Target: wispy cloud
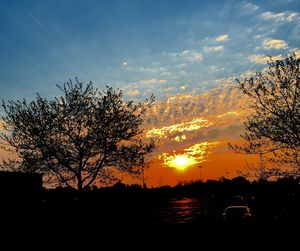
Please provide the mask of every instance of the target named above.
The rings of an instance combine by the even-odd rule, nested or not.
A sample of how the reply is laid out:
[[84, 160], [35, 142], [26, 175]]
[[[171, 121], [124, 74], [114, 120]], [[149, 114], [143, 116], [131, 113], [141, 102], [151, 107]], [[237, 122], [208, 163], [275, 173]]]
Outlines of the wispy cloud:
[[176, 67], [180, 68], [184, 68], [188, 65], [186, 63], [182, 63], [177, 65], [176, 66]]
[[265, 39], [263, 42], [263, 48], [268, 50], [273, 49], [277, 49], [288, 48], [288, 47], [287, 43], [283, 40], [273, 39]]
[[250, 2], [243, 2], [241, 5], [241, 10], [244, 12], [248, 13], [252, 13], [259, 9], [260, 8], [256, 5]]
[[190, 61], [201, 61], [203, 58], [202, 54], [200, 52], [193, 50], [184, 50], [184, 51], [177, 53], [178, 52], [174, 53], [169, 53], [170, 56], [182, 58], [182, 59]]
[[[172, 133], [180, 131], [184, 128], [200, 128], [204, 125], [208, 125], [212, 122], [209, 117], [224, 114], [229, 111], [234, 111], [239, 110], [240, 107], [244, 105], [243, 93], [232, 85], [227, 86], [221, 86], [202, 93], [202, 95], [180, 94], [174, 95], [163, 101], [157, 101], [147, 115], [149, 119], [147, 122], [147, 128], [150, 129], [157, 128], [153, 132], [172, 132]], [[219, 80], [226, 83], [226, 80]], [[232, 78], [231, 84], [234, 80]]]
[[[259, 64], [264, 64], [269, 61], [270, 61], [270, 57], [268, 56], [263, 55], [259, 54], [254, 55], [250, 56], [247, 58], [252, 62]], [[273, 58], [271, 59], [275, 60], [279, 60], [283, 58], [281, 55], [276, 55], [271, 57]]]
[[126, 94], [130, 96], [135, 96], [140, 95], [140, 91], [138, 90], [128, 90], [127, 89]]
[[215, 40], [218, 42], [222, 42], [228, 40], [229, 39], [229, 35], [226, 34], [218, 36]]
[[165, 71], [166, 69], [163, 67], [152, 67], [154, 68], [148, 67], [140, 67], [136, 70], [143, 72], [156, 73], [160, 73]]
[[34, 22], [40, 26], [43, 26], [39, 19], [30, 11], [28, 11], [29, 15], [34, 21]]
[[130, 66], [129, 67], [128, 62], [124, 62], [123, 65], [124, 66], [126, 66], [126, 70], [131, 71], [141, 72], [145, 73], [160, 74], [166, 71], [167, 69], [164, 67], [157, 67], [141, 66]]
[[148, 131], [146, 136], [152, 138], [150, 137], [168, 138], [172, 138], [172, 135], [185, 132], [197, 130], [204, 127], [208, 127], [212, 125], [214, 123], [209, 122], [207, 119], [199, 118], [191, 121], [178, 124], [175, 124], [171, 126], [167, 126], [160, 128], [154, 128]]
[[215, 52], [224, 50], [224, 46], [222, 45], [217, 46], [205, 47], [204, 46], [204, 51], [207, 52]]
[[141, 80], [137, 82], [133, 82], [128, 85], [134, 86], [147, 85], [162, 84], [167, 82], [167, 80], [165, 79], [157, 79], [153, 78], [155, 79], [149, 79]]
[[295, 12], [283, 12], [277, 13], [269, 11], [265, 12], [264, 12], [259, 16], [264, 20], [272, 20], [276, 22], [291, 22], [298, 18], [299, 16], [299, 14]]
[[[139, 80], [135, 82], [130, 82], [126, 84], [126, 86], [119, 87], [125, 92], [123, 93], [127, 96], [133, 97], [139, 100], [140, 99], [146, 98], [153, 93], [157, 93], [158, 84], [163, 86], [158, 87], [164, 89], [165, 87], [164, 83], [167, 83], [167, 80], [165, 79], [151, 78], [153, 79], [145, 79]], [[161, 96], [163, 93], [162, 91]]]

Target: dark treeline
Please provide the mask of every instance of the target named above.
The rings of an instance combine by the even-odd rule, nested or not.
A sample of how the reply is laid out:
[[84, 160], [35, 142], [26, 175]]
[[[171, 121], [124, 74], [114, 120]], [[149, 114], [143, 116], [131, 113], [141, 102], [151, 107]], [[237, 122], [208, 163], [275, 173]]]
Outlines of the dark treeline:
[[120, 182], [111, 187], [100, 188], [94, 187], [79, 195], [77, 190], [71, 188], [41, 189], [37, 191], [22, 189], [7, 190], [1, 194], [11, 194], [7, 196], [2, 196], [1, 211], [7, 215], [11, 215], [15, 219], [22, 220], [29, 216], [34, 220], [47, 224], [47, 222], [51, 224], [58, 219], [66, 224], [72, 224], [74, 217], [81, 222], [95, 221], [104, 226], [129, 226], [136, 225], [153, 228], [170, 225], [186, 223], [185, 225], [222, 224], [221, 216], [225, 208], [232, 205], [245, 205], [251, 207], [252, 219], [251, 224], [273, 225], [284, 224], [300, 224], [299, 214], [300, 210], [300, 179], [292, 178], [284, 178], [273, 181], [260, 180], [251, 182], [242, 177], [237, 177], [231, 180], [223, 178], [218, 180], [209, 180], [205, 182], [195, 182], [181, 183], [174, 187], [164, 186], [156, 188], [143, 188], [138, 185], [125, 185]]

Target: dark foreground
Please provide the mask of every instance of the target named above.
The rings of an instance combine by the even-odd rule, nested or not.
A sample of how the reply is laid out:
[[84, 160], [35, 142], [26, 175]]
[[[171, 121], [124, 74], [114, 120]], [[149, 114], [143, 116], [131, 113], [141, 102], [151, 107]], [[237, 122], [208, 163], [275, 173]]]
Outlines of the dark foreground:
[[[226, 226], [230, 225], [249, 226], [270, 226], [293, 225], [300, 225], [300, 197], [295, 194], [271, 196], [260, 198], [244, 197], [239, 195], [226, 199], [217, 196], [213, 194], [211, 195], [186, 196], [169, 194], [156, 194], [156, 192], [142, 191], [129, 192], [113, 191], [101, 194], [95, 194], [91, 193], [79, 198], [75, 194], [58, 191], [44, 192], [44, 197], [37, 199], [29, 199], [25, 197], [16, 199], [12, 198], [3, 200], [1, 204], [1, 215], [6, 215], [5, 219], [8, 219], [16, 224], [23, 221], [31, 221], [40, 225], [39, 227], [50, 227], [56, 224], [62, 224], [67, 226], [73, 223], [85, 225], [95, 224], [100, 228], [111, 228], [118, 229], [136, 227], [140, 227], [144, 230], [159, 231], [170, 227], [175, 230], [184, 231], [199, 229], [209, 226]], [[247, 220], [235, 222], [226, 221], [222, 216], [225, 208], [231, 205], [247, 205], [251, 210], [251, 216]]]
[[281, 243], [284, 247], [293, 246], [293, 242], [298, 239], [299, 218], [288, 217], [279, 221], [267, 216], [268, 212], [261, 212], [248, 222], [239, 222], [229, 223], [224, 221], [220, 216], [224, 210], [222, 204], [208, 198], [190, 198], [186, 197], [180, 198], [170, 198], [165, 201], [146, 202], [135, 198], [122, 197], [112, 202], [103, 200], [99, 203], [90, 198], [82, 201], [75, 200], [71, 202], [62, 201], [48, 204], [40, 204], [35, 207], [24, 205], [17, 205], [8, 212], [2, 212], [1, 230], [6, 232], [0, 236], [7, 236], [19, 239], [23, 237], [30, 246], [38, 240], [50, 245], [63, 242], [72, 245], [91, 245], [95, 243], [100, 246], [107, 245], [115, 247], [119, 245], [139, 249], [139, 243], [156, 250], [157, 247], [177, 245], [184, 245], [185, 248], [196, 245], [204, 245], [228, 247], [237, 246], [247, 247], [265, 244], [270, 245]]
[[[131, 240], [124, 242], [133, 246], [137, 240], [142, 240], [149, 245], [153, 244], [160, 240], [174, 242], [188, 240], [188, 243], [199, 241], [203, 242], [208, 241], [212, 245], [243, 242], [248, 244], [263, 243], [273, 244], [283, 242], [287, 245], [291, 244], [298, 239], [298, 229], [300, 225], [300, 184], [294, 182], [283, 184], [261, 184], [239, 187], [215, 183], [210, 186], [199, 184], [195, 187], [148, 189], [144, 190], [137, 187], [123, 187], [107, 189], [98, 189], [87, 192], [80, 196], [73, 190], [58, 189], [54, 190], [44, 190], [31, 194], [19, 192], [2, 196], [0, 212], [1, 218], [1, 236], [26, 236], [26, 240], [33, 241], [37, 238], [53, 242], [61, 239], [65, 240], [72, 236], [72, 242], [88, 239], [99, 242], [105, 242], [111, 238]], [[224, 220], [222, 216], [225, 208], [231, 205], [247, 205], [251, 210], [251, 218], [232, 222]]]

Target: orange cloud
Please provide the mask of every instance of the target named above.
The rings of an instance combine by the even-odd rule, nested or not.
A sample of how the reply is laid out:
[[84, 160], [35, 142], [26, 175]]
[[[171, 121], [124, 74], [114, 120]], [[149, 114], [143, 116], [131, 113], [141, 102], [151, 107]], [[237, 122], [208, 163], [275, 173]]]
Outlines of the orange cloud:
[[[173, 167], [176, 168], [182, 166], [187, 167], [204, 162], [206, 159], [206, 155], [210, 152], [212, 147], [216, 147], [219, 143], [220, 142], [204, 142], [196, 144], [195, 144], [184, 149], [178, 152], [174, 151], [170, 153], [163, 153], [160, 155], [158, 155], [158, 159], [162, 160], [162, 164], [163, 164], [169, 167]], [[183, 163], [178, 163], [178, 158]]]
[[147, 131], [146, 136], [150, 138], [154, 137], [165, 138], [175, 133], [179, 133], [191, 131], [200, 129], [200, 128], [212, 126], [210, 125], [214, 124], [210, 122], [206, 119], [199, 118], [197, 119], [192, 120], [194, 121], [179, 123], [181, 124], [175, 124], [173, 125], [160, 128], [154, 128], [150, 130]]
[[228, 148], [226, 143], [240, 140], [240, 134], [243, 129], [243, 122], [247, 114], [247, 110], [248, 102], [244, 95], [236, 88], [234, 84], [226, 84], [214, 89], [208, 91], [198, 96], [190, 94], [178, 94], [167, 99], [156, 103], [148, 113], [145, 122], [146, 135], [157, 140], [158, 147], [153, 154], [153, 160], [150, 169], [148, 170], [149, 180], [149, 184], [157, 185], [160, 178], [164, 179], [164, 182], [170, 184], [176, 184], [181, 180], [189, 180], [199, 178], [199, 172], [198, 165], [203, 164], [207, 170], [207, 178], [217, 178], [225, 175], [229, 171], [232, 176], [237, 169], [242, 169], [245, 164], [243, 161], [236, 161], [234, 167], [227, 157], [233, 158], [244, 159], [245, 157], [236, 156]]

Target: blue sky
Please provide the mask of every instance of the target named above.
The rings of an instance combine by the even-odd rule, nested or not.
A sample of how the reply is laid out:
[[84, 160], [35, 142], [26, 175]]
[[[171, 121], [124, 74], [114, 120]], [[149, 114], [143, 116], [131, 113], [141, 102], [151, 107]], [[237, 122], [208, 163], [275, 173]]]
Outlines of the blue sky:
[[123, 89], [127, 96], [132, 99], [148, 97], [153, 93], [159, 101], [178, 93], [187, 93], [198, 96], [204, 91], [231, 80], [237, 76], [245, 76], [253, 71], [262, 69], [265, 55], [284, 55], [300, 48], [300, 1], [294, 0], [242, 1], [226, 0], [222, 1], [174, 0], [107, 0], [97, 1], [73, 0], [29, 1], [0, 0], [0, 53], [1, 57], [0, 70], [0, 99], [34, 98], [37, 92], [44, 96], [53, 96], [59, 94], [56, 85], [76, 76], [83, 82], [91, 81], [101, 90], [106, 84]]

